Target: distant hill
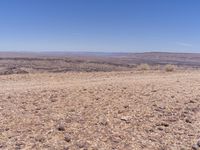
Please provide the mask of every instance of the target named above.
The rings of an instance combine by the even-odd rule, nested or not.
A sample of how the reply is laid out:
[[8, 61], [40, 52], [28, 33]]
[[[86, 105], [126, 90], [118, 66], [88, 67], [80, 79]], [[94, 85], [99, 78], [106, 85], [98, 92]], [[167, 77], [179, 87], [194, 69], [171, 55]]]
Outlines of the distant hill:
[[101, 64], [110, 64], [122, 66], [130, 66], [145, 63], [152, 65], [159, 64], [159, 65], [172, 64], [180, 66], [193, 67], [200, 67], [200, 53], [176, 53], [160, 52], [156, 52], [134, 53], [112, 53], [92, 52], [0, 52], [0, 59], [27, 58], [53, 59], [69, 59], [74, 61], [78, 60], [79, 61], [96, 63]]

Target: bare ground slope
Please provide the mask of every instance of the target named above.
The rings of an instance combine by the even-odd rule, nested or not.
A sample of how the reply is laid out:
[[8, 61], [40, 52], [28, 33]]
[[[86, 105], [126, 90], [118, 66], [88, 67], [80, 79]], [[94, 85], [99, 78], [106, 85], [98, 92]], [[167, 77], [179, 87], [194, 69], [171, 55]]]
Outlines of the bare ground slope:
[[0, 149], [38, 149], [59, 150], [94, 149], [103, 150], [107, 149], [126, 150], [141, 150], [139, 149], [168, 150], [191, 149], [191, 147], [196, 141], [200, 135], [200, 72], [196, 71], [190, 72], [179, 72], [171, 73], [151, 72], [147, 73], [131, 72], [87, 73], [76, 73], [34, 74], [14, 75], [0, 76]]

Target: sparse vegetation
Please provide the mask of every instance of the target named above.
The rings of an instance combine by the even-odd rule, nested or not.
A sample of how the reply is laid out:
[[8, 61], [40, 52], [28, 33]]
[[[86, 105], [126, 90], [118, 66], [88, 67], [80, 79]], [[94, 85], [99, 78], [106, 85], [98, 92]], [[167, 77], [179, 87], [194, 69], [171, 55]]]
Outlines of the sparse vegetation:
[[176, 66], [171, 64], [167, 64], [164, 68], [166, 72], [171, 72], [175, 71], [176, 67]]
[[154, 65], [153, 68], [153, 70], [160, 70], [161, 68], [161, 66], [159, 65]]
[[141, 64], [137, 66], [138, 71], [139, 70], [144, 70], [142, 71], [146, 70], [150, 70], [150, 66], [147, 64]]
[[[190, 54], [192, 55], [184, 54], [176, 54], [175, 58], [169, 57], [173, 54], [163, 53], [152, 53], [136, 54], [132, 53], [131, 55], [125, 54], [118, 54], [108, 55], [104, 54], [104, 56], [92, 55], [83, 54], [79, 53], [71, 55], [67, 53], [63, 54], [63, 56], [57, 55], [59, 56], [53, 56], [47, 53], [42, 56], [34, 54], [25, 55], [24, 53], [15, 54], [11, 53], [0, 53], [0, 75], [16, 74], [47, 73], [52, 72], [50, 73], [67, 72], [103, 72], [118, 71], [139, 70], [143, 71], [148, 70], [164, 71], [169, 72], [176, 70], [180, 70], [181, 68], [192, 69], [192, 70], [200, 68], [200, 54]], [[174, 64], [174, 60], [178, 64], [177, 68]], [[170, 65], [165, 65], [166, 64], [172, 64]]]

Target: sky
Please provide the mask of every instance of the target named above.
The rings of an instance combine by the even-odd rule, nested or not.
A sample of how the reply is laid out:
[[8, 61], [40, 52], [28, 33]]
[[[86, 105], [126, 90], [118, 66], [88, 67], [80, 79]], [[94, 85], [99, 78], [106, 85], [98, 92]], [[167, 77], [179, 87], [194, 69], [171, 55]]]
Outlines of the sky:
[[200, 0], [0, 0], [0, 51], [76, 51], [99, 52], [147, 52], [151, 51], [174, 52], [200, 52]]

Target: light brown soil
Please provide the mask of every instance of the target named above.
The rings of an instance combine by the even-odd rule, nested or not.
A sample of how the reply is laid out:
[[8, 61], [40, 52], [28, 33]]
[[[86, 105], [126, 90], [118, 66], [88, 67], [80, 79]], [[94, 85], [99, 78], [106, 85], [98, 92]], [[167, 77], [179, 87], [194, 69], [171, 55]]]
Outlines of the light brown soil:
[[88, 73], [61, 73], [10, 75], [0, 76], [0, 149], [6, 149], [10, 150], [14, 149], [49, 150], [74, 150], [81, 149], [108, 150], [112, 149], [117, 150], [170, 150], [191, 149], [192, 145], [197, 141], [200, 135], [200, 72], [195, 71], [189, 72], [175, 72], [171, 73], [157, 72], [130, 72]]

